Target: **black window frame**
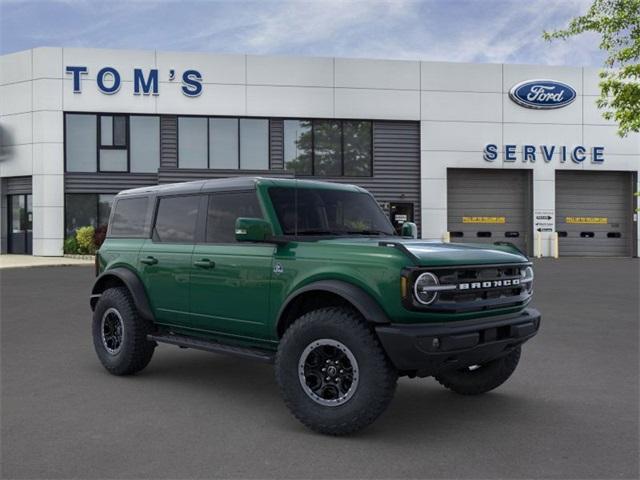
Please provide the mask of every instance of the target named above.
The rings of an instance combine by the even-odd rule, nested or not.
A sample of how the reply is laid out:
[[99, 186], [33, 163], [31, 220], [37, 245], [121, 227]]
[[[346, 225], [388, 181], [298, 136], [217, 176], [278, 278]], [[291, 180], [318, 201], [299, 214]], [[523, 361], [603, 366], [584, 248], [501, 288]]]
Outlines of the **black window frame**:
[[[97, 125], [97, 173], [130, 173], [130, 129], [129, 115], [106, 113], [100, 113], [96, 115]], [[112, 125], [112, 136], [115, 136], [115, 117], [124, 117], [125, 121], [125, 145], [102, 145], [102, 117], [111, 117]], [[126, 150], [126, 155], [127, 159], [126, 170], [107, 170], [102, 168], [101, 150]]]
[[[223, 190], [203, 192], [203, 194], [206, 198], [206, 208], [203, 215], [203, 226], [202, 224], [203, 235], [200, 244], [209, 245], [217, 245], [236, 246], [241, 245], [239, 241], [227, 242], [209, 242], [207, 236], [207, 232], [209, 217], [209, 206], [211, 201], [211, 197], [218, 195], [241, 193], [248, 193], [253, 194], [261, 214], [261, 219], [266, 219], [265, 212], [262, 204], [258, 195], [257, 189], [238, 189], [236, 190]], [[241, 242], [251, 245], [260, 243], [263, 244], [262, 242]]]
[[[149, 238], [153, 244], [164, 245], [193, 245], [203, 243], [203, 223], [206, 219], [203, 219], [203, 207], [207, 198], [207, 194], [191, 192], [192, 193], [185, 193], [166, 195], [157, 195], [154, 200], [153, 213], [148, 234], [145, 238]], [[178, 242], [160, 241], [156, 240], [154, 234], [156, 227], [158, 217], [160, 202], [164, 199], [176, 198], [179, 197], [198, 197], [198, 211], [196, 216], [196, 220], [193, 240], [188, 242]]]
[[[121, 174], [129, 173], [138, 174], [148, 174], [152, 172], [131, 172], [131, 137], [130, 116], [136, 116], [157, 117], [160, 131], [158, 143], [158, 149], [159, 153], [158, 162], [158, 170], [161, 166], [162, 144], [162, 133], [161, 120], [163, 115], [159, 114], [139, 113], [105, 112], [91, 112], [65, 111], [63, 121], [63, 153], [64, 173], [75, 174], [90, 174], [94, 173]], [[95, 172], [84, 172], [68, 171], [67, 158], [67, 143], [66, 116], [69, 115], [91, 115], [95, 116], [96, 126], [96, 168]], [[126, 146], [101, 146], [101, 117], [110, 115], [111, 117], [122, 116], [126, 118], [126, 126], [125, 130], [126, 136]], [[100, 149], [127, 149], [127, 170], [105, 170], [101, 169]]]
[[[286, 117], [283, 121], [291, 120], [292, 121], [306, 121], [311, 122], [311, 174], [304, 173], [300, 174], [292, 170], [296, 177], [334, 178], [372, 178], [374, 175], [374, 121], [367, 119], [347, 119], [325, 118], [294, 118]], [[345, 143], [344, 130], [344, 122], [368, 122], [370, 134], [370, 146], [369, 175], [345, 175], [345, 162], [344, 147]], [[318, 122], [326, 122], [328, 121], [340, 123], [340, 175], [321, 175], [316, 172], [315, 143], [315, 127]], [[284, 165], [284, 170], [287, 171], [286, 166], [286, 159]], [[283, 129], [283, 140], [284, 138], [284, 127]], [[283, 154], [285, 146], [287, 145], [283, 145]]]
[[[252, 117], [243, 116], [203, 115], [176, 115], [176, 164], [178, 169], [189, 169], [189, 167], [180, 167], [179, 143], [180, 135], [179, 118], [203, 118], [207, 120], [206, 137], [207, 165], [205, 169], [196, 168], [195, 170], [232, 171], [264, 171], [266, 172], [271, 170], [271, 122], [274, 117], [266, 117], [262, 116]], [[241, 120], [245, 119], [250, 120], [267, 120], [267, 170], [261, 170], [241, 169], [241, 157], [242, 153], [241, 144]], [[211, 132], [210, 119], [235, 119], [237, 122], [237, 167], [233, 168], [217, 168], [211, 166], [210, 137]]]

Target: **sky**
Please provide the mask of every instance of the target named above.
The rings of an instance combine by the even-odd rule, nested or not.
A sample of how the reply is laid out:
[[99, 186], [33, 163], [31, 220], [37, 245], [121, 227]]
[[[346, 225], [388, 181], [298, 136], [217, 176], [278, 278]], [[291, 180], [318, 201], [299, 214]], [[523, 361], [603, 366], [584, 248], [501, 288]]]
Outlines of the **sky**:
[[0, 0], [0, 54], [41, 46], [85, 47], [231, 53], [326, 56], [493, 63], [518, 63], [564, 65], [601, 65], [604, 57], [598, 48], [599, 38], [591, 33], [566, 41], [545, 42], [541, 37], [543, 31], [563, 27], [573, 17], [586, 11], [592, 0], [396, 0], [318, 1], [168, 0]]

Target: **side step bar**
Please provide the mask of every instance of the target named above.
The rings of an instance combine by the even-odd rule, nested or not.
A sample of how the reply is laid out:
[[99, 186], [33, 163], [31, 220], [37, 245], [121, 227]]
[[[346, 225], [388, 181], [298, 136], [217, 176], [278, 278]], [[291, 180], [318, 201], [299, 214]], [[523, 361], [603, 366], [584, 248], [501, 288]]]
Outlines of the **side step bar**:
[[151, 334], [147, 335], [147, 340], [174, 345], [184, 348], [190, 348], [217, 353], [233, 355], [249, 359], [266, 363], [274, 363], [275, 359], [275, 352], [267, 350], [226, 345], [215, 341], [174, 334]]

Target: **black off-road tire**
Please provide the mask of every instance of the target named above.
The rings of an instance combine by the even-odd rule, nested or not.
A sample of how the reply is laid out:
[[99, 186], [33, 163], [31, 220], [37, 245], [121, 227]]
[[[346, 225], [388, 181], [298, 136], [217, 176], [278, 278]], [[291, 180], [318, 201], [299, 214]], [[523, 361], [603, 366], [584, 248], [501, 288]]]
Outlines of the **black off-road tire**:
[[[312, 311], [300, 317], [288, 328], [280, 342], [277, 354], [275, 367], [276, 379], [286, 404], [295, 417], [309, 428], [317, 432], [336, 436], [350, 434], [360, 430], [369, 425], [384, 412], [393, 397], [397, 383], [398, 373], [389, 361], [373, 332], [357, 312], [346, 308], [331, 307]], [[322, 405], [313, 400], [303, 388], [299, 371], [299, 363], [306, 348], [311, 344], [323, 338], [339, 342], [347, 347], [357, 362], [358, 372], [358, 383], [350, 398], [343, 404], [330, 406]]]
[[440, 384], [456, 393], [464, 395], [476, 395], [485, 393], [496, 388], [504, 383], [514, 372], [518, 364], [521, 354], [521, 349], [518, 347], [507, 355], [491, 361], [480, 366], [476, 369], [471, 369], [467, 368], [463, 369], [444, 372], [435, 376], [435, 378]]
[[[146, 367], [152, 358], [156, 344], [152, 341], [148, 341], [146, 337], [152, 330], [152, 324], [141, 317], [138, 313], [129, 291], [125, 287], [109, 288], [103, 292], [95, 307], [92, 324], [92, 331], [94, 347], [99, 358], [104, 367], [111, 373], [115, 375], [130, 375], [140, 371]], [[115, 309], [122, 319], [124, 334], [122, 338], [121, 346], [115, 354], [109, 352], [103, 342], [102, 333], [102, 323], [103, 315], [110, 309]]]

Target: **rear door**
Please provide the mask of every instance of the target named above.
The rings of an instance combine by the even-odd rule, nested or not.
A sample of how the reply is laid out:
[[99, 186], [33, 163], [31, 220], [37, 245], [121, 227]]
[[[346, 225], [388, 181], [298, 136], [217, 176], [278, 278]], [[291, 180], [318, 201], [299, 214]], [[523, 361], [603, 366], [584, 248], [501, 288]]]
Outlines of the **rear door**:
[[146, 240], [139, 255], [139, 267], [157, 322], [161, 324], [190, 327], [189, 305], [191, 261], [196, 235], [196, 230], [201, 196], [197, 195], [161, 196], [157, 204], [151, 239]]
[[267, 326], [269, 307], [269, 296], [273, 257], [275, 249], [274, 244], [235, 242], [235, 222], [238, 217], [263, 218], [255, 191], [214, 192], [208, 195], [208, 204], [205, 222], [205, 242], [196, 245], [192, 256], [191, 279], [191, 314], [194, 328], [240, 337], [263, 338], [268, 337]]

